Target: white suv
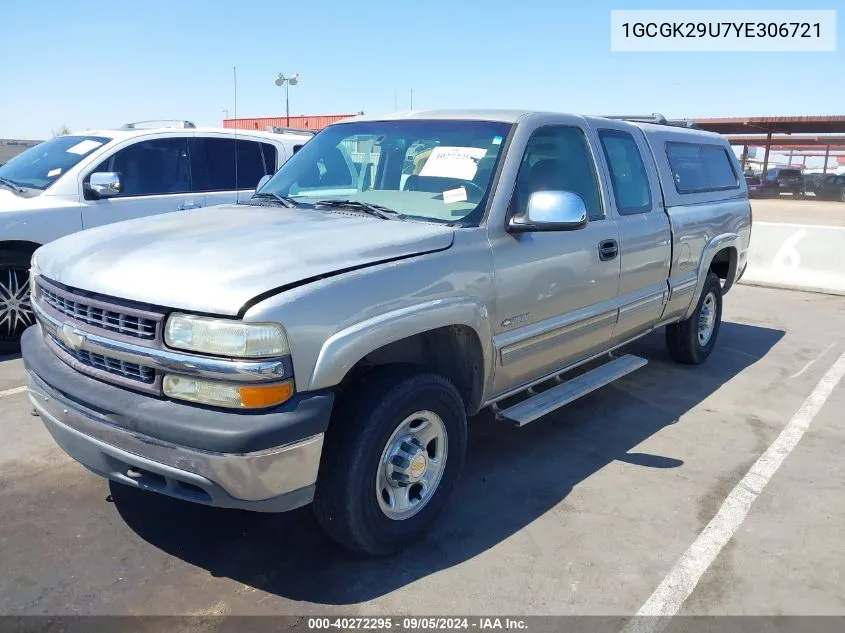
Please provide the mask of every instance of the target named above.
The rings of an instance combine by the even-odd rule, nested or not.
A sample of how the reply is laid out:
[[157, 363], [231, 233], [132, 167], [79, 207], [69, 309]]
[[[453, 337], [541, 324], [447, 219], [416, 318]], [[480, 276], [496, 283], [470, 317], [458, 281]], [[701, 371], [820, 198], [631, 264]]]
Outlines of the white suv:
[[228, 203], [248, 198], [265, 175], [271, 175], [314, 134], [309, 132], [281, 129], [270, 132], [198, 128], [188, 121], [178, 121], [162, 128], [161, 122], [130, 123], [117, 130], [97, 130], [53, 138], [22, 153], [0, 167], [0, 354], [17, 352], [22, 331], [35, 321], [29, 304], [28, 273], [32, 253], [39, 246], [63, 236], [92, 227], [150, 215]]

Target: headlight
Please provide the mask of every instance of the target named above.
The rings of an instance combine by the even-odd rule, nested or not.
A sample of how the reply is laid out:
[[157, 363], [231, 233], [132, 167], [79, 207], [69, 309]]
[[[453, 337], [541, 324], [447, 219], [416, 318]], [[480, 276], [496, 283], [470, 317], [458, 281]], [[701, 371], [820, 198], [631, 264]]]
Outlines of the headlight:
[[169, 317], [165, 329], [165, 341], [168, 346], [191, 351], [229, 357], [247, 358], [284, 356], [290, 353], [287, 337], [281, 325], [269, 323], [255, 324], [232, 320], [218, 319], [175, 313]]
[[165, 375], [163, 380], [162, 387], [165, 394], [172, 398], [227, 408], [243, 408], [248, 409], [263, 408], [278, 405], [288, 400], [293, 395], [294, 389], [292, 381], [266, 385], [247, 385], [205, 380], [175, 375]]

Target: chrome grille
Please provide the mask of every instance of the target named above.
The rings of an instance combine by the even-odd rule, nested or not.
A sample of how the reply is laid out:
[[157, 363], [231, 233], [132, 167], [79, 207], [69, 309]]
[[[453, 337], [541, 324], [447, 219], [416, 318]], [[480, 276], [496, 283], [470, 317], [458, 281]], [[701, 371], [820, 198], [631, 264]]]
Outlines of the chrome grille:
[[146, 383], [153, 383], [155, 379], [155, 370], [149, 367], [82, 350], [72, 350], [54, 337], [53, 342], [65, 353], [87, 366], [116, 375]]
[[81, 322], [107, 330], [139, 338], [151, 340], [155, 338], [156, 334], [157, 320], [137, 316], [114, 310], [106, 309], [86, 302], [84, 297], [76, 297], [72, 298], [49, 289], [44, 284], [39, 284], [39, 291], [41, 299], [56, 310]]

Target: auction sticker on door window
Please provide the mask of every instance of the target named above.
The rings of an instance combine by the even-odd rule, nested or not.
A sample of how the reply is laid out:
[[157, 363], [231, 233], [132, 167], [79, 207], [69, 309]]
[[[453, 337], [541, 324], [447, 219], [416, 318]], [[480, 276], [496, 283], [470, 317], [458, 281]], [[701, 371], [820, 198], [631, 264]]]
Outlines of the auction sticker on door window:
[[444, 203], [449, 204], [449, 203], [462, 202], [467, 201], [468, 198], [466, 189], [463, 187], [458, 187], [458, 188], [445, 191], [442, 194]]
[[433, 149], [431, 154], [420, 172], [419, 176], [426, 176], [456, 178], [470, 181], [475, 175], [478, 167], [478, 162], [486, 153], [486, 149], [471, 147], [439, 146]]

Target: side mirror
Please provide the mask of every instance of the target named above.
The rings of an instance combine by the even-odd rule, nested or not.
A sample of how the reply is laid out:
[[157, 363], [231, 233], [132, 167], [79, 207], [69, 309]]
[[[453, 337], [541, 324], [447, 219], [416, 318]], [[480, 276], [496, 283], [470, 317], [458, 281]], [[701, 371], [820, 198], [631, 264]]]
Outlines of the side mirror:
[[263, 186], [271, 179], [271, 175], [266, 175], [262, 176], [257, 185], [255, 189], [256, 192], [260, 191]]
[[588, 218], [585, 202], [579, 194], [567, 191], [539, 191], [531, 194], [525, 211], [512, 217], [507, 228], [512, 232], [561, 231], [568, 231], [582, 229], [587, 225]]
[[89, 179], [88, 188], [100, 198], [104, 198], [114, 196], [120, 194], [123, 189], [121, 179], [119, 173], [115, 172], [97, 172], [92, 174]]

